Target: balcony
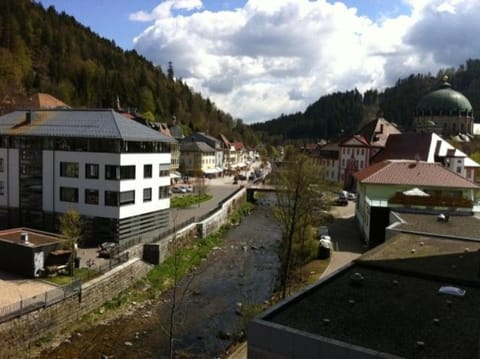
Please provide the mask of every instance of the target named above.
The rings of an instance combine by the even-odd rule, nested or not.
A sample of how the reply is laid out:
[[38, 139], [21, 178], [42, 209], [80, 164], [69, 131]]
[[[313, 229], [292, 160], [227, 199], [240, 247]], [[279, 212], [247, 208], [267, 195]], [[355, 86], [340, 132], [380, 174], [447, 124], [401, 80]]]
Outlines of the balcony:
[[461, 208], [465, 208], [472, 209], [473, 205], [473, 201], [469, 199], [462, 197], [457, 197], [437, 195], [423, 196], [409, 196], [404, 194], [398, 191], [394, 196], [389, 199], [389, 205], [414, 206], [436, 207]]

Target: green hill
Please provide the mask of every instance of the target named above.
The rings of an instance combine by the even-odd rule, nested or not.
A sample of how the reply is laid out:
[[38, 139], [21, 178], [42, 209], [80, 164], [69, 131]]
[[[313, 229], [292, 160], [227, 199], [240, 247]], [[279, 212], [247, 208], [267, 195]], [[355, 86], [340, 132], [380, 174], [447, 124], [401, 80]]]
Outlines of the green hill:
[[243, 140], [250, 144], [256, 143], [256, 139], [251, 130], [240, 121], [236, 121], [228, 114], [220, 110], [209, 100], [194, 92], [181, 80], [174, 77], [174, 65], [164, 71], [159, 66], [155, 66], [135, 51], [124, 51], [112, 41], [104, 39], [63, 12], [59, 14], [52, 6], [45, 10], [41, 4], [26, 0], [1, 0], [0, 5], [0, 103], [5, 96], [28, 95], [37, 92], [49, 93], [73, 107], [115, 107], [117, 96], [122, 108], [136, 109], [140, 113], [152, 113], [157, 121], [168, 122], [174, 114], [184, 127], [187, 133], [191, 131], [204, 131], [215, 136], [221, 133], [232, 139]]

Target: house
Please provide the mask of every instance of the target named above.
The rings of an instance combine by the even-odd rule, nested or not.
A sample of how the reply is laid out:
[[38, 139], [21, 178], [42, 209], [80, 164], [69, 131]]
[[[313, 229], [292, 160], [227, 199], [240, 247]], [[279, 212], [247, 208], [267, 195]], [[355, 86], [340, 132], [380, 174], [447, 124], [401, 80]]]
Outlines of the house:
[[215, 149], [203, 142], [182, 142], [180, 145], [180, 165], [182, 173], [192, 176], [205, 175], [212, 176], [218, 173], [215, 165], [216, 156], [215, 155]]
[[384, 148], [388, 137], [391, 135], [400, 133], [397, 127], [393, 124], [382, 118], [377, 118], [363, 126], [358, 133], [345, 139], [339, 143], [339, 181], [343, 183], [343, 187], [347, 189], [351, 189], [355, 188], [354, 178], [353, 174], [358, 171], [369, 166], [371, 158]]
[[480, 187], [467, 179], [449, 170], [439, 163], [431, 163], [423, 161], [407, 160], [387, 160], [373, 164], [365, 169], [358, 171], [355, 175], [357, 182], [357, 203], [355, 211], [355, 215], [361, 229], [362, 234], [368, 246], [373, 247], [385, 241], [385, 228], [388, 224], [390, 211], [399, 208], [406, 208], [412, 211], [421, 212], [439, 213], [443, 212], [468, 215], [480, 210], [479, 206], [475, 203], [476, 193]]
[[67, 108], [71, 108], [67, 104], [49, 94], [45, 93], [35, 93], [30, 96], [16, 95], [11, 96], [7, 95], [4, 97], [0, 103], [0, 115], [8, 113], [14, 111], [18, 109], [44, 109]]
[[446, 168], [475, 183], [475, 175], [480, 165], [458, 149], [453, 146], [438, 135], [434, 133], [404, 133], [402, 134], [393, 134], [388, 137], [385, 147], [380, 153], [372, 158], [370, 162], [375, 163], [390, 159], [404, 159], [425, 161], [431, 163], [437, 162], [442, 164]]
[[212, 136], [207, 135], [201, 132], [196, 132], [184, 138], [181, 142], [203, 142], [215, 150], [215, 172], [210, 174], [216, 176], [222, 173], [224, 169], [224, 149], [221, 141]]
[[236, 150], [233, 144], [222, 134], [219, 135], [219, 136], [222, 143], [222, 147], [224, 150], [224, 167], [229, 170], [232, 170], [234, 165], [236, 164]]
[[85, 237], [87, 242], [98, 243], [105, 241], [121, 242], [135, 238], [152, 237], [169, 224], [170, 149], [175, 141], [112, 110], [93, 110], [56, 109], [17, 111], [0, 117], [0, 225], [4, 228], [27, 226], [41, 230], [55, 231], [58, 216], [73, 208], [82, 215], [85, 225]]
[[338, 142], [325, 144], [312, 151], [311, 155], [314, 160], [325, 169], [325, 175], [326, 179], [332, 182], [342, 182], [344, 189], [355, 189], [355, 179], [353, 175], [356, 171], [360, 170], [369, 166], [371, 159], [383, 149], [386, 143], [388, 137], [392, 134], [399, 134], [400, 132], [395, 125], [382, 118], [378, 118], [369, 122], [360, 129], [358, 133], [347, 137]]
[[[478, 276], [478, 254], [480, 250], [480, 221], [472, 216], [457, 216], [449, 222], [438, 222], [435, 216], [421, 217], [415, 220], [411, 233], [399, 232], [387, 242], [367, 252], [358, 259], [263, 313], [249, 324], [248, 359], [271, 358], [333, 359], [356, 358], [421, 358], [426, 359], [449, 358], [463, 359], [479, 357], [480, 324], [478, 323], [480, 294], [480, 280]], [[464, 229], [456, 235], [452, 228], [460, 228], [473, 226], [469, 234]], [[440, 226], [451, 226], [452, 230], [447, 237], [443, 236], [444, 231]], [[428, 230], [422, 234], [414, 233], [415, 229]], [[407, 222], [412, 221], [411, 217], [402, 219]]]
[[327, 181], [334, 182], [339, 182], [339, 158], [340, 148], [338, 143], [330, 143], [322, 146], [313, 151], [311, 155], [315, 163], [325, 169], [323, 173]]
[[65, 265], [70, 258], [71, 251], [61, 249], [64, 244], [64, 238], [54, 234], [26, 228], [14, 228], [0, 231], [0, 269], [9, 272], [32, 278], [41, 276], [47, 272], [47, 266]]

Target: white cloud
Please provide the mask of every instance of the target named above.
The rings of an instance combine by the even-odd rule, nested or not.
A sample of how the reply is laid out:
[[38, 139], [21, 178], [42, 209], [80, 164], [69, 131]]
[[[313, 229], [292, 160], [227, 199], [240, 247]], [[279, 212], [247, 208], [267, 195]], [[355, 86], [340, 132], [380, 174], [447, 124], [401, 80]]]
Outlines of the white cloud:
[[175, 73], [196, 90], [209, 97], [222, 109], [248, 122], [264, 121], [285, 113], [304, 110], [306, 106], [327, 93], [357, 88], [361, 91], [374, 87], [379, 88], [393, 84], [399, 77], [418, 72], [435, 72], [441, 67], [458, 65], [479, 53], [480, 43], [473, 35], [479, 32], [480, 1], [474, 0], [403, 0], [411, 6], [412, 14], [390, 18], [383, 16], [375, 21], [357, 14], [356, 9], [350, 8], [339, 2], [332, 4], [324, 0], [249, 0], [243, 8], [216, 12], [205, 10], [200, 0], [168, 0], [161, 3], [149, 13], [141, 11], [129, 16], [133, 20], [154, 22], [134, 40], [136, 49], [146, 57], [165, 68], [169, 60], [173, 62]]

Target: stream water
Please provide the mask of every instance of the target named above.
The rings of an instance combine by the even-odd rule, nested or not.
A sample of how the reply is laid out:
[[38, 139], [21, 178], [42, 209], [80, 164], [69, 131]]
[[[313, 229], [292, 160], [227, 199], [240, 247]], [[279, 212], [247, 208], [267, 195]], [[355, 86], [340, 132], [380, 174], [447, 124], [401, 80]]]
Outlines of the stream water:
[[[279, 266], [277, 252], [281, 236], [280, 229], [268, 207], [258, 206], [240, 225], [233, 228], [226, 233], [220, 246], [214, 249], [210, 256], [196, 269], [192, 275], [183, 279], [180, 285], [180, 293], [185, 292], [182, 301], [176, 301], [174, 339], [175, 357], [196, 358], [210, 358], [223, 357], [225, 352], [246, 325], [247, 319], [239, 314], [239, 309], [261, 303], [270, 298], [274, 288]], [[88, 330], [74, 335], [52, 351], [42, 353], [41, 358], [162, 358], [168, 356], [168, 335], [171, 292], [165, 292], [156, 303], [138, 308], [133, 315], [125, 316], [107, 324], [97, 325]]]

